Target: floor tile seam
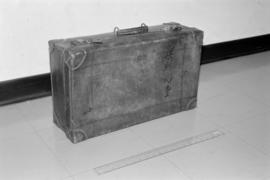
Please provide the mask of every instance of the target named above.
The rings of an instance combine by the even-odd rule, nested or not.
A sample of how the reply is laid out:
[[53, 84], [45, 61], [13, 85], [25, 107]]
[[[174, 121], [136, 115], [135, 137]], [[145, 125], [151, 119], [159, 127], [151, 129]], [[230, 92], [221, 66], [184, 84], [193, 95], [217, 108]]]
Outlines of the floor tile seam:
[[[246, 122], [244, 121], [249, 120], [253, 118], [260, 117], [258, 116], [263, 115], [268, 113], [270, 112], [266, 110], [266, 111], [259, 112], [252, 114], [250, 114], [246, 116], [244, 113], [239, 115], [238, 119], [241, 119], [234, 122], [229, 122], [225, 124], [211, 120], [211, 119], [216, 118], [220, 118], [219, 117], [218, 115], [211, 115], [207, 117], [210, 118], [209, 122], [210, 121], [213, 122], [215, 125], [221, 128], [227, 128], [225, 129], [232, 128], [234, 126], [236, 126], [243, 122]], [[230, 118], [232, 117], [227, 117]], [[205, 114], [204, 116], [206, 116]], [[223, 117], [224, 119], [224, 116]]]
[[217, 94], [210, 97], [203, 99], [205, 100], [200, 100], [200, 98], [198, 95], [198, 104], [204, 103], [208, 101], [213, 99], [214, 98], [221, 96], [222, 96], [227, 93], [224, 93], [226, 92], [218, 94]]
[[229, 126], [228, 128], [224, 126], [227, 130], [227, 131], [232, 137], [246, 145], [253, 150], [254, 150], [254, 152], [259, 154], [263, 156], [268, 156], [268, 155], [264, 153], [263, 149], [262, 149], [251, 143], [247, 140], [241, 136], [237, 134], [233, 131], [229, 129]]
[[263, 115], [269, 114], [270, 117], [270, 111], [266, 110], [266, 111], [259, 112], [252, 114], [249, 115], [245, 117], [242, 117], [241, 120], [238, 121], [234, 123], [229, 123], [228, 126], [231, 127], [236, 126], [240, 126], [238, 125], [248, 120], [255, 119], [257, 120], [255, 121], [259, 121], [256, 119], [261, 119], [259, 118]]
[[254, 96], [249, 93], [245, 94], [250, 98], [248, 99], [251, 99], [256, 102], [261, 104], [262, 105], [267, 106], [269, 109], [270, 112], [270, 102], [268, 103], [266, 103], [258, 98], [259, 97]]
[[184, 172], [186, 171], [177, 166], [177, 164], [168, 158], [168, 155], [169, 153], [170, 155], [170, 151], [168, 154], [161, 155], [162, 157], [163, 155], [163, 158], [167, 160], [177, 171], [179, 171], [180, 174], [184, 175], [187, 179], [194, 180], [191, 175], [186, 172]]
[[58, 158], [57, 155], [51, 148], [43, 138], [37, 131], [34, 132], [38, 138], [42, 141], [42, 145], [43, 143], [52, 156], [53, 159], [55, 159], [59, 166], [60, 166], [65, 170], [68, 175], [69, 176], [65, 177], [66, 178], [72, 175], [71, 174], [71, 173], [68, 168], [64, 165], [64, 161], [63, 160]]
[[[70, 177], [72, 177], [76, 176], [80, 174], [84, 174], [88, 172], [94, 172], [95, 174], [94, 169], [96, 167], [90, 167], [92, 168], [87, 168], [83, 170], [81, 170], [77, 172], [74, 173], [70, 172]], [[136, 133], [135, 135], [131, 130], [127, 128], [127, 132], [133, 133], [131, 134], [135, 136], [134, 137], [139, 139], [140, 140], [142, 139], [138, 137]], [[150, 148], [144, 141], [143, 144]], [[98, 174], [95, 175], [100, 176]]]
[[[227, 95], [233, 94], [245, 96], [247, 96], [247, 94], [245, 94], [243, 95], [241, 91], [240, 93], [240, 90], [236, 90], [233, 86], [226, 84], [224, 84], [224, 87], [228, 89], [226, 90], [230, 90], [229, 92], [225, 91], [227, 92], [223, 91], [225, 92], [221, 92], [208, 98], [207, 99], [207, 100], [211, 100], [217, 97], [223, 96], [223, 97]], [[206, 101], [206, 100], [206, 99], [201, 102], [202, 103]], [[211, 90], [211, 88], [208, 89]]]
[[[250, 153], [247, 153], [255, 156], [257, 156], [258, 153], [259, 154], [263, 156], [265, 155], [263, 153], [258, 151], [257, 149], [253, 147], [248, 143], [243, 140], [238, 138], [237, 136], [236, 139], [240, 140], [240, 142], [244, 143], [246, 145], [250, 148], [255, 152], [254, 154]], [[235, 135], [231, 134], [230, 135], [230, 136], [235, 137]], [[204, 158], [204, 160], [208, 160], [206, 159]], [[183, 166], [185, 165], [183, 164], [182, 164]], [[256, 152], [257, 154], [255, 154]]]
[[[0, 138], [0, 142], [3, 141], [11, 141], [9, 140], [19, 139], [16, 137], [3, 137], [5, 138]], [[34, 135], [36, 135], [34, 131], [28, 131], [30, 132], [26, 132], [20, 133], [26, 135], [31, 135], [29, 134]]]
[[[49, 129], [54, 126], [57, 126], [55, 124], [51, 124], [53, 125], [46, 127], [48, 126], [44, 127], [41, 127], [37, 128], [29, 121], [31, 120], [26, 120], [26, 122], [33, 130], [35, 132], [43, 131], [44, 130]], [[52, 119], [51, 122], [53, 123]]]
[[[189, 179], [191, 179], [191, 177], [189, 176], [178, 167], [173, 163], [166, 157], [166, 154], [164, 154], [157, 157], [160, 157], [175, 168], [176, 168], [176, 169], [179, 173], [179, 174], [183, 173], [182, 174]], [[148, 144], [146, 145], [153, 149], [156, 148], [156, 147], [152, 145], [152, 144], [148, 142], [148, 140], [144, 138], [133, 130], [131, 129], [129, 130], [133, 133], [146, 144]], [[154, 158], [156, 158], [155, 156]]]
[[35, 128], [35, 126], [30, 122], [31, 121], [27, 119], [27, 115], [26, 115], [22, 113], [21, 116], [25, 119], [24, 122], [26, 124], [31, 128], [33, 132], [35, 132], [46, 129], [47, 128], [49, 127], [41, 128], [37, 128], [39, 129]]
[[[199, 104], [200, 105], [207, 103], [206, 102], [210, 100], [210, 101], [215, 98], [218, 97], [222, 96], [226, 96], [228, 94], [226, 93], [221, 93], [223, 94], [218, 94], [210, 97], [202, 101], [198, 101], [198, 106], [195, 108], [200, 108]], [[198, 98], [198, 100], [199, 100], [199, 99]]]
[[[203, 121], [207, 123], [211, 126], [214, 126], [212, 127], [213, 129], [211, 130], [217, 129], [218, 131], [219, 128], [223, 128], [211, 120], [208, 120], [207, 117], [204, 117], [204, 120]], [[170, 127], [174, 130], [178, 130], [176, 126], [170, 122], [169, 122], [172, 127]], [[180, 139], [176, 139], [176, 141], [178, 140]], [[204, 116], [206, 115], [202, 115]]]
[[[231, 128], [235, 125], [233, 124], [239, 123], [244, 121], [244, 119], [235, 123], [224, 124], [220, 124], [217, 122], [212, 121], [214, 120], [209, 120], [211, 121], [218, 126], [227, 133], [230, 133], [234, 138], [235, 136], [238, 140], [245, 141], [243, 142], [249, 146], [249, 147], [253, 149], [258, 153], [262, 154], [263, 155], [270, 156], [270, 154], [265, 153], [263, 149], [256, 147], [256, 145], [255, 145], [251, 143], [250, 143], [241, 136], [237, 135], [236, 133], [231, 130]], [[253, 117], [255, 115], [251, 115], [247, 117], [249, 118], [249, 119]], [[261, 113], [257, 113], [258, 116]]]

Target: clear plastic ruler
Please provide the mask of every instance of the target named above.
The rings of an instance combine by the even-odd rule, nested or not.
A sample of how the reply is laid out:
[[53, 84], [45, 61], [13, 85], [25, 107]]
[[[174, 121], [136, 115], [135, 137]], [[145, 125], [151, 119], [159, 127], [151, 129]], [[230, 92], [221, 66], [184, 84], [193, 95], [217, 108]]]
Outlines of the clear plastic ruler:
[[206, 141], [213, 139], [225, 134], [224, 132], [218, 130], [215, 130], [211, 131], [194, 136], [181, 140], [175, 142], [167, 145], [163, 146], [147, 151], [125, 158], [106, 164], [98, 167], [94, 168], [97, 174], [101, 175], [115, 170], [141, 162], [161, 155], [181, 149], [186, 147]]

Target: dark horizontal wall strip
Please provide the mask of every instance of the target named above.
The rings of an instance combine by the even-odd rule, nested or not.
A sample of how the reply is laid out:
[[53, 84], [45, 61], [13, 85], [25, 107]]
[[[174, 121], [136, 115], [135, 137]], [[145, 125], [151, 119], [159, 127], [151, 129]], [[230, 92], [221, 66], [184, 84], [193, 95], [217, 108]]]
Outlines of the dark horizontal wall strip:
[[[203, 46], [202, 51], [202, 55], [201, 64], [205, 64], [219, 61], [235, 57], [256, 53], [264, 51], [270, 50], [270, 34], [263, 35], [249, 38], [248, 38], [219, 43], [207, 45]], [[0, 82], [0, 106], [8, 104], [42, 97], [51, 95], [50, 73], [43, 74], [29, 77], [12, 80]]]
[[46, 74], [38, 75], [34, 76], [17, 79], [1, 82], [0, 83], [0, 105], [4, 105], [12, 103], [14, 103], [31, 99], [42, 97], [51, 95], [51, 93], [50, 74], [48, 73]]
[[218, 61], [241, 56], [260, 52], [270, 50], [270, 34], [266, 34], [266, 35], [257, 36], [248, 38], [235, 40], [213, 44], [203, 46], [202, 53], [202, 59], [200, 63], [205, 64]]

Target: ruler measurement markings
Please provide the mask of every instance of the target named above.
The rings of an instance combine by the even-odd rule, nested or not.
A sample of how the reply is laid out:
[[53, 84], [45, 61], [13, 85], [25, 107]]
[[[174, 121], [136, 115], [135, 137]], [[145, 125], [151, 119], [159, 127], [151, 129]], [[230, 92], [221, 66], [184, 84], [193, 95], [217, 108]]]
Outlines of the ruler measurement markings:
[[107, 173], [118, 169], [138, 163], [161, 155], [181, 149], [186, 147], [213, 139], [222, 135], [224, 135], [224, 133], [220, 131], [216, 130], [213, 130], [215, 131], [212, 131], [195, 136], [181, 140], [171, 144], [163, 146], [147, 151], [128, 157], [94, 168], [94, 169], [99, 175]]

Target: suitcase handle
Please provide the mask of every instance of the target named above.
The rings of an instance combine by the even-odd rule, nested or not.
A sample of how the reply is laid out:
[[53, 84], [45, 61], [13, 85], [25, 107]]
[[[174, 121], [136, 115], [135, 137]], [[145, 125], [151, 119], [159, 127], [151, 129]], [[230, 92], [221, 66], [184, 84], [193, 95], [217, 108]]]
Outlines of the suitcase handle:
[[129, 35], [133, 35], [137, 34], [146, 33], [148, 32], [148, 26], [144, 23], [142, 23], [140, 27], [137, 27], [125, 29], [121, 29], [121, 30], [117, 27], [114, 28], [114, 33], [116, 37]]

